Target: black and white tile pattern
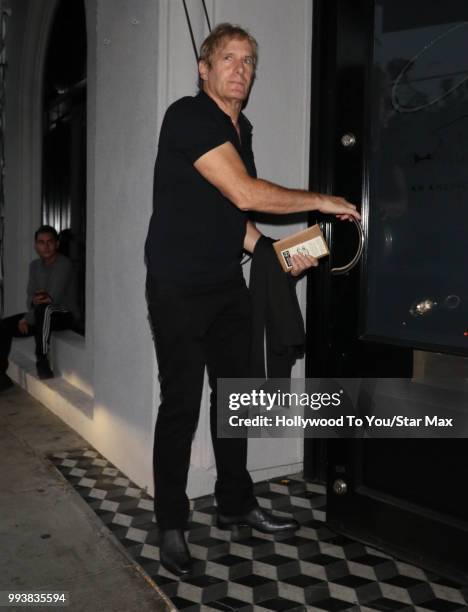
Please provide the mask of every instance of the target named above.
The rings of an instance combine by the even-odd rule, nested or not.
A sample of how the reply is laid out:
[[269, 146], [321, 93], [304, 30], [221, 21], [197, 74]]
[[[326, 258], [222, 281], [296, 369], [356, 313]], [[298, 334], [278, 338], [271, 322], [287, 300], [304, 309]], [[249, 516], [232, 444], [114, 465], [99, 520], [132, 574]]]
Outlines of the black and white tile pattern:
[[301, 524], [301, 529], [295, 533], [275, 537], [244, 528], [229, 531], [219, 530], [215, 525], [216, 512], [213, 496], [206, 496], [193, 501], [188, 536], [191, 553], [196, 560], [194, 574], [179, 581], [159, 564], [158, 529], [154, 521], [152, 499], [94, 450], [81, 449], [71, 452], [56, 453], [49, 458], [124, 546], [133, 558], [168, 597], [176, 608], [185, 611], [263, 611], [294, 612], [305, 611], [459, 612], [468, 610], [468, 591], [413, 566], [398, 561], [380, 552], [333, 533], [325, 524], [325, 492], [323, 486], [305, 482], [299, 475], [258, 483], [255, 490], [260, 505], [280, 515], [293, 515]]

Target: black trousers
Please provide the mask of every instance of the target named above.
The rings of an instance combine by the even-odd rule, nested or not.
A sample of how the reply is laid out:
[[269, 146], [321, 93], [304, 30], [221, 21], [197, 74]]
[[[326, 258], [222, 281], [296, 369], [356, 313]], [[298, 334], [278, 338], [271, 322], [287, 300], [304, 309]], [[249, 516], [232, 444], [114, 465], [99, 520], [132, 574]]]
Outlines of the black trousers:
[[217, 439], [216, 380], [222, 377], [248, 377], [251, 315], [250, 296], [243, 279], [209, 287], [183, 288], [162, 284], [147, 276], [147, 297], [159, 368], [161, 391], [161, 403], [156, 423], [154, 444], [155, 510], [157, 522], [164, 529], [185, 527], [189, 512], [189, 503], [186, 492], [192, 440], [198, 423], [205, 365], [207, 369], [211, 388], [210, 425], [217, 471], [215, 494], [219, 512], [231, 515], [247, 512], [256, 505], [251, 478], [247, 470], [247, 439]]
[[48, 353], [50, 340], [51, 332], [55, 330], [62, 330], [70, 328], [73, 323], [73, 318], [71, 313], [55, 306], [51, 305], [39, 305], [34, 308], [35, 320], [35, 324], [29, 326], [29, 332], [25, 335], [20, 333], [18, 326], [19, 321], [25, 316], [25, 312], [5, 318], [0, 321], [0, 373], [6, 372], [8, 365], [8, 358], [11, 348], [12, 338], [34, 336], [36, 345], [35, 352], [38, 358]]

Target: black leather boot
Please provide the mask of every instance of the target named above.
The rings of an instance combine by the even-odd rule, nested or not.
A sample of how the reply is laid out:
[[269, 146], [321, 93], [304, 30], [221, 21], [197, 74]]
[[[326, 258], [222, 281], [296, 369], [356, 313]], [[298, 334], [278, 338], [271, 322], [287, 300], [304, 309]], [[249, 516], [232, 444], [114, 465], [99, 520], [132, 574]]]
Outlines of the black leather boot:
[[44, 380], [54, 378], [54, 374], [50, 367], [48, 359], [46, 355], [37, 357], [36, 368], [39, 379]]
[[293, 531], [299, 529], [299, 524], [295, 519], [289, 518], [283, 518], [277, 517], [257, 506], [250, 511], [242, 515], [232, 516], [223, 515], [218, 513], [217, 522], [218, 529], [229, 529], [235, 526], [248, 526], [264, 533], [274, 534], [289, 530]]
[[160, 561], [165, 569], [178, 576], [182, 576], [187, 575], [191, 572], [193, 563], [190, 553], [187, 546], [183, 530], [181, 529], [162, 529], [160, 532], [160, 540], [159, 544], [160, 552]]

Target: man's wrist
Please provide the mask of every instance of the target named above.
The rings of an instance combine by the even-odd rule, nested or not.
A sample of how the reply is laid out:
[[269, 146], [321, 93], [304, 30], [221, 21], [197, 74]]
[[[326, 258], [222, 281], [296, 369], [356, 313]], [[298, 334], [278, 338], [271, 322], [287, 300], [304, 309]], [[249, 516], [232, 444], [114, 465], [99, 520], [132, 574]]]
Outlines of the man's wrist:
[[313, 207], [310, 211], [320, 211], [320, 207], [322, 203], [323, 199], [321, 195], [321, 194], [314, 192], [309, 192], [311, 199]]

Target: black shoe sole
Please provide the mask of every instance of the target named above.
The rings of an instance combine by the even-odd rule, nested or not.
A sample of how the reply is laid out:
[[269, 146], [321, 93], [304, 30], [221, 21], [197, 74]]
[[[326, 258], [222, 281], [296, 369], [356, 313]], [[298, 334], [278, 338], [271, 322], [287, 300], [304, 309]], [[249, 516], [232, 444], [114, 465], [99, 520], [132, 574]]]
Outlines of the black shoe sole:
[[218, 529], [223, 530], [230, 530], [246, 528], [253, 529], [260, 532], [260, 533], [271, 534], [271, 535], [288, 532], [292, 532], [298, 530], [300, 527], [300, 525], [281, 527], [276, 529], [270, 530], [264, 530], [259, 528], [255, 526], [250, 525], [245, 522], [225, 523], [221, 523], [218, 521], [216, 525]]
[[193, 567], [190, 567], [188, 570], [184, 571], [176, 571], [176, 569], [171, 567], [163, 562], [164, 561], [160, 560], [160, 564], [169, 572], [178, 577], [185, 577], [190, 576], [193, 570]]

